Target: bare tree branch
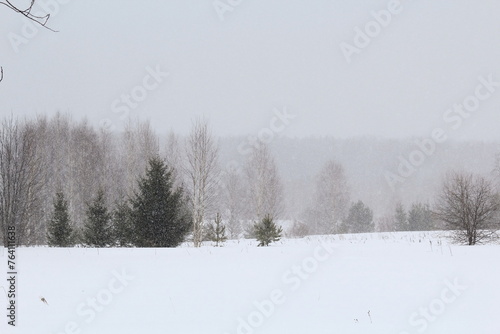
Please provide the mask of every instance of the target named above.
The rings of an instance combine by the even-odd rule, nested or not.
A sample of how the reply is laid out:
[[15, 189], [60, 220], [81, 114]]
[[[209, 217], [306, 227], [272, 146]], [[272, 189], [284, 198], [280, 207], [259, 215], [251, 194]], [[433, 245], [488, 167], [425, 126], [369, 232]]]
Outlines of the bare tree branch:
[[10, 2], [12, 1], [7, 0], [1, 1], [0, 0], [0, 5], [3, 5], [20, 14], [32, 21], [49, 30], [54, 32], [58, 31], [54, 30], [47, 26], [48, 21], [50, 18], [50, 14], [47, 14], [43, 16], [39, 16], [32, 13], [33, 7], [36, 1], [37, 0], [31, 0], [29, 7], [25, 9], [21, 9], [15, 5]]
[[[50, 13], [43, 16], [39, 16], [32, 13], [33, 7], [36, 1], [37, 0], [31, 0], [30, 5], [25, 9], [21, 9], [8, 0], [0, 1], [0, 5], [4, 5], [15, 12], [20, 14], [32, 21], [48, 30], [55, 32], [59, 32], [47, 26], [48, 21], [50, 18]], [[0, 83], [3, 79], [4, 75], [2, 66], [0, 69]]]

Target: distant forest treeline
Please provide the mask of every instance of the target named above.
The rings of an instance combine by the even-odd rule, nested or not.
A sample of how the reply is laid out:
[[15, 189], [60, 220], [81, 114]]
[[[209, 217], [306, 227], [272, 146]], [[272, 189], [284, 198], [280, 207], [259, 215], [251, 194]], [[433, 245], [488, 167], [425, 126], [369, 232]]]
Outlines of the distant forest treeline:
[[[219, 211], [225, 220], [254, 221], [271, 212], [274, 219], [300, 221], [317, 226], [310, 232], [323, 233], [334, 232], [339, 230], [319, 227], [310, 214], [319, 213], [317, 220], [344, 219], [350, 207], [361, 200], [373, 213], [375, 228], [402, 204], [408, 211], [414, 202], [431, 204], [440, 188], [444, 175], [450, 170], [464, 170], [496, 179], [497, 154], [500, 150], [500, 143], [470, 142], [447, 142], [440, 144], [411, 175], [393, 189], [387, 183], [386, 172], [397, 173], [398, 163], [418, 147], [413, 139], [386, 139], [363, 137], [348, 139], [322, 138], [298, 138], [276, 137], [263, 151], [253, 152], [246, 136], [217, 138], [217, 188], [209, 191], [216, 194], [204, 213], [203, 219], [212, 219]], [[7, 221], [18, 220], [20, 244], [46, 244], [47, 223], [52, 213], [54, 197], [57, 192], [63, 192], [67, 198], [71, 217], [77, 227], [82, 227], [87, 205], [101, 188], [105, 190], [106, 200], [110, 207], [132, 196], [137, 189], [137, 181], [144, 173], [149, 159], [160, 156], [173, 171], [175, 186], [185, 188], [189, 195], [195, 193], [189, 177], [189, 136], [180, 136], [174, 133], [157, 134], [149, 122], [130, 122], [124, 131], [112, 132], [93, 126], [85, 120], [74, 120], [68, 115], [59, 113], [51, 117], [43, 116], [23, 121], [11, 117], [3, 120], [1, 131], [0, 167], [2, 176], [2, 230], [7, 225]], [[331, 204], [321, 202], [330, 195], [331, 188], [342, 198], [331, 209], [336, 213], [320, 213]], [[231, 234], [239, 234], [246, 226], [229, 228]], [[23, 201], [29, 204], [21, 209], [14, 207]], [[268, 178], [260, 174], [272, 174]], [[329, 184], [329, 189], [320, 189]]]

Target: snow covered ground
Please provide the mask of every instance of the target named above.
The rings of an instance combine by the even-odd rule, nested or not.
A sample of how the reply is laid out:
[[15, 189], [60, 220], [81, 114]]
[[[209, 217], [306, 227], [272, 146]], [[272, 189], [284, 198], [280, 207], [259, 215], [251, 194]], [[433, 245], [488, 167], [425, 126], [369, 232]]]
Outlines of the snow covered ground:
[[[256, 248], [256, 242], [247, 240], [231, 241], [221, 248], [208, 246], [197, 249], [186, 246], [174, 249], [83, 249], [21, 248], [17, 250], [18, 276], [17, 327], [7, 326], [6, 306], [1, 317], [0, 333], [46, 334], [67, 333], [134, 333], [191, 333], [195, 334], [272, 333], [361, 333], [366, 334], [461, 333], [500, 334], [500, 245], [476, 246], [451, 246], [437, 233], [423, 233], [389, 233], [309, 237], [302, 239], [286, 239], [267, 248]], [[6, 250], [0, 250], [0, 262], [7, 272]], [[7, 306], [7, 297], [1, 288], [0, 303]], [[8, 284], [5, 279], [1, 284], [5, 289]]]

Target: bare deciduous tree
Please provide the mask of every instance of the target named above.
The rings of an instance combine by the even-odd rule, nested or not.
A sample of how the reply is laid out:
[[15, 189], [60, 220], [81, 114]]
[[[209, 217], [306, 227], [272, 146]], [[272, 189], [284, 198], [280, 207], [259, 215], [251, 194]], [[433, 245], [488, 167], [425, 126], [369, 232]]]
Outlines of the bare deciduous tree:
[[203, 239], [203, 226], [206, 215], [212, 212], [215, 208], [217, 202], [219, 182], [218, 146], [210, 130], [206, 120], [198, 118], [193, 123], [192, 129], [187, 141], [186, 147], [187, 151], [187, 164], [185, 170], [188, 180], [189, 191], [191, 206], [193, 217], [193, 241], [195, 247], [200, 247]]
[[129, 122], [124, 131], [122, 142], [123, 145], [121, 158], [124, 165], [124, 172], [127, 194], [130, 198], [133, 196], [137, 186], [137, 180], [145, 171], [149, 160], [159, 155], [159, 141], [158, 137], [153, 130], [149, 121], [145, 122]]
[[498, 237], [495, 231], [499, 229], [498, 218], [498, 210], [500, 209], [498, 197], [494, 192], [491, 183], [483, 177], [467, 173], [459, 173], [455, 172], [448, 175], [442, 187], [441, 193], [437, 201], [434, 213], [437, 219], [443, 222], [449, 229], [453, 230], [453, 236], [455, 241], [471, 245], [490, 241]]
[[99, 162], [98, 183], [100, 187], [106, 190], [109, 203], [118, 203], [122, 201], [126, 192], [122, 166], [120, 166], [119, 153], [117, 149], [116, 150], [118, 137], [108, 130], [100, 127], [99, 132], [99, 136], [98, 143], [101, 160]]
[[312, 226], [314, 233], [326, 234], [333, 233], [339, 233], [342, 221], [346, 216], [350, 199], [350, 193], [343, 166], [335, 161], [328, 161], [322, 169], [317, 177], [313, 208], [310, 214], [309, 221]]
[[0, 133], [0, 227], [5, 245], [7, 241], [6, 236], [7, 227], [15, 227], [17, 241], [18, 245], [33, 243], [35, 224], [39, 223], [33, 219], [41, 206], [39, 195], [42, 184], [41, 173], [41, 160], [37, 152], [36, 129], [33, 123], [15, 121], [12, 117], [3, 121]]
[[496, 183], [497, 190], [500, 190], [500, 153], [497, 153], [495, 156], [494, 168], [492, 172], [494, 179], [495, 185]]
[[103, 170], [102, 164], [104, 160], [98, 141], [98, 135], [93, 127], [84, 119], [71, 128], [70, 139], [69, 165], [70, 183], [68, 198], [73, 221], [78, 227], [82, 227], [86, 216], [85, 212], [87, 208], [86, 203], [92, 199], [99, 188], [99, 176]]
[[245, 213], [245, 189], [243, 181], [243, 175], [235, 168], [229, 168], [224, 175], [223, 182], [224, 190], [223, 202], [224, 200], [224, 209], [226, 210], [228, 219], [227, 227], [230, 239], [237, 239], [243, 231], [242, 223]]
[[172, 169], [173, 186], [175, 189], [182, 186], [185, 182], [184, 181], [182, 172], [183, 160], [182, 149], [181, 144], [181, 140], [177, 134], [172, 131], [167, 136], [166, 144], [164, 148], [164, 154], [166, 163], [168, 167]]
[[251, 211], [249, 216], [259, 221], [263, 220], [267, 215], [273, 220], [281, 219], [284, 211], [284, 198], [283, 185], [276, 165], [274, 159], [269, 151], [268, 146], [263, 143], [259, 143], [259, 145], [254, 147], [245, 166], [245, 171], [247, 179], [247, 185], [249, 193], [249, 202]]

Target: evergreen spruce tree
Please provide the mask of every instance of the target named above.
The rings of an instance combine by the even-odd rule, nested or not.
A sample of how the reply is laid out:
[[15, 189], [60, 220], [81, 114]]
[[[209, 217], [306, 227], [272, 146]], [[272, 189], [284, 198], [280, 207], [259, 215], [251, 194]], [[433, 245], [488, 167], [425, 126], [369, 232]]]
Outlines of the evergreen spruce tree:
[[132, 213], [130, 208], [126, 201], [122, 201], [117, 203], [113, 211], [112, 216], [112, 233], [114, 242], [116, 246], [121, 247], [129, 247], [135, 244], [134, 237], [134, 228], [132, 220]]
[[396, 209], [394, 219], [395, 230], [398, 231], [409, 231], [408, 215], [407, 214], [402, 204], [398, 202]]
[[48, 245], [52, 247], [69, 247], [74, 246], [75, 239], [74, 232], [71, 226], [70, 218], [68, 212], [68, 204], [64, 197], [64, 194], [61, 192], [57, 192], [54, 201], [54, 209], [51, 220], [48, 223], [48, 231], [47, 233]]
[[213, 242], [215, 242], [215, 246], [218, 247], [224, 242], [227, 240], [225, 225], [222, 222], [221, 214], [217, 213], [216, 217], [214, 222], [208, 225], [207, 232], [207, 238]]
[[364, 204], [361, 200], [356, 203], [352, 204], [349, 210], [348, 216], [345, 223], [346, 225], [346, 232], [359, 233], [374, 232], [373, 214], [372, 210]]
[[87, 206], [86, 215], [86, 219], [83, 231], [83, 244], [92, 247], [104, 247], [111, 246], [113, 242], [111, 226], [111, 216], [108, 212], [105, 201], [104, 190], [99, 190], [94, 200]]
[[270, 215], [266, 215], [260, 223], [255, 223], [254, 228], [255, 233], [257, 241], [259, 241], [258, 247], [264, 246], [268, 246], [271, 242], [275, 242], [279, 241], [282, 235], [282, 228], [277, 226], [274, 222]]
[[191, 226], [191, 220], [186, 199], [181, 188], [173, 190], [173, 183], [172, 172], [159, 157], [149, 160], [149, 165], [145, 176], [139, 182], [139, 190], [131, 201], [132, 207], [131, 216], [135, 234], [134, 241], [135, 245], [139, 247], [175, 247], [182, 243]]
[[417, 203], [413, 203], [411, 208], [408, 214], [408, 219], [409, 229], [413, 231], [425, 231], [432, 230], [434, 227], [431, 209], [428, 204]]

